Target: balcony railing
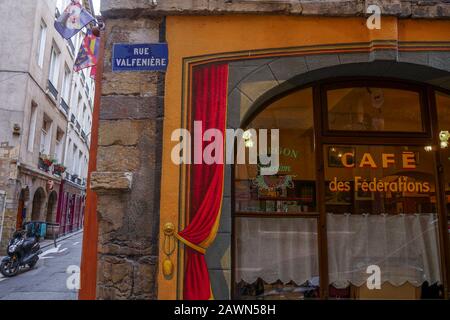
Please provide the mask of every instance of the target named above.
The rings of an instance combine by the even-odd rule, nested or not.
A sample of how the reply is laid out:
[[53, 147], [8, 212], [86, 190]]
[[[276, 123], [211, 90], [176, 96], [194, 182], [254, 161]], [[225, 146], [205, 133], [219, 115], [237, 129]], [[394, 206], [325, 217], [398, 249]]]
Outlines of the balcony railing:
[[78, 178], [79, 180], [78, 175], [74, 174], [75, 175], [70, 175], [70, 181], [74, 183], [77, 183]]
[[56, 101], [58, 96], [58, 92], [57, 90], [50, 80], [48, 80], [48, 89], [50, 93], [54, 98]]
[[69, 111], [69, 107], [68, 105], [62, 97], [60, 104], [62, 108], [65, 112], [67, 115]]

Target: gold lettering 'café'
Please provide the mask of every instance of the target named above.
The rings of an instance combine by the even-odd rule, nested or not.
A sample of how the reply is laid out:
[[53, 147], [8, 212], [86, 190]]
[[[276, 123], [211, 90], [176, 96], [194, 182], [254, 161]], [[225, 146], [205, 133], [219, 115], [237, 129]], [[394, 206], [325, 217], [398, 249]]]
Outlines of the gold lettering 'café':
[[[329, 184], [329, 190], [332, 192], [348, 192], [352, 190], [353, 184], [355, 192], [363, 191], [364, 192], [375, 192], [426, 193], [431, 191], [430, 183], [426, 181], [412, 181], [406, 176], [400, 176], [396, 181], [387, 181], [383, 179], [374, 178], [369, 181], [361, 176], [354, 176], [353, 181], [340, 181], [335, 177]], [[402, 164], [403, 169], [416, 169], [415, 153], [410, 152], [402, 152]], [[377, 166], [373, 158], [369, 153], [365, 153], [360, 163], [359, 168], [365, 168], [376, 169]], [[381, 154], [383, 166], [386, 170], [390, 165], [395, 165], [395, 154]], [[350, 153], [346, 153], [341, 156], [342, 165], [346, 168], [354, 168], [355, 164], [348, 159], [354, 158], [354, 154]]]
[[[159, 1], [152, 6], [149, 1], [106, 1], [102, 2], [102, 16], [105, 20], [105, 59], [101, 94], [97, 167], [91, 176], [93, 188], [97, 194], [96, 208], [86, 216], [80, 296], [86, 299], [336, 299], [447, 299], [450, 291], [450, 254], [448, 229], [450, 208], [450, 151], [448, 144], [450, 120], [450, 4], [446, 1], [377, 1], [382, 7], [381, 29], [368, 29], [366, 9], [359, 1], [290, 1], [208, 1]], [[192, 132], [194, 121], [202, 121], [208, 129], [279, 129], [279, 173], [272, 176], [261, 175], [261, 164], [211, 165], [175, 165], [171, 160], [172, 149], [179, 142], [171, 140], [172, 133], [181, 127]], [[112, 49], [116, 43], [168, 43], [168, 72], [113, 72]], [[374, 265], [381, 274], [381, 289], [370, 290], [366, 282]]]

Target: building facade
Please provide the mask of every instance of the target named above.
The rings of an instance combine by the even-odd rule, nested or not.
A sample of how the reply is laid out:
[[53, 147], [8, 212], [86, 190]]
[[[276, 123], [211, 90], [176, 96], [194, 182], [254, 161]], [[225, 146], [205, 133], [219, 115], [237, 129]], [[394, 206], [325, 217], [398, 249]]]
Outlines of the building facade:
[[[64, 40], [53, 27], [54, 21], [61, 11], [64, 3], [54, 0], [19, 1], [2, 1], [1, 21], [2, 33], [1, 40], [3, 44], [0, 50], [1, 61], [0, 66], [1, 126], [1, 168], [0, 188], [5, 194], [5, 210], [1, 212], [2, 231], [0, 241], [0, 249], [4, 250], [12, 233], [27, 221], [42, 221], [54, 224], [72, 220], [77, 221], [75, 225], [70, 227], [74, 230], [82, 225], [79, 219], [83, 216], [82, 212], [89, 150], [89, 123], [92, 111], [93, 82], [89, 77], [73, 74], [72, 67], [82, 38], [81, 34], [69, 41]], [[73, 197], [74, 206], [70, 214], [61, 211], [69, 206], [62, 199]], [[47, 230], [49, 236], [59, 232], [58, 228], [52, 228]], [[69, 125], [72, 115], [76, 115], [74, 125]], [[67, 215], [77, 216], [67, 220]], [[10, 37], [14, 33], [18, 33], [18, 37]], [[73, 98], [81, 95], [82, 99]], [[71, 190], [67, 185], [74, 185]], [[69, 150], [78, 151], [72, 154]]]
[[[95, 299], [210, 299], [213, 295], [216, 299], [401, 298], [411, 299], [448, 298], [450, 273], [448, 223], [450, 204], [450, 169], [448, 139], [450, 124], [450, 4], [445, 1], [174, 1], [136, 2], [103, 0], [102, 13], [106, 24], [97, 163], [91, 184], [98, 197], [96, 216], [98, 240], [85, 247], [83, 256], [97, 254], [97, 261], [83, 261], [81, 298]], [[188, 129], [194, 136], [195, 121], [203, 121], [203, 132], [210, 128], [255, 130], [236, 139], [246, 141], [248, 152], [262, 141], [256, 138], [265, 130], [279, 129], [279, 145], [271, 147], [269, 156], [279, 156], [277, 175], [263, 175], [262, 169], [273, 164], [259, 154], [255, 163], [179, 165], [173, 162], [174, 147], [181, 141], [174, 133], [178, 128]], [[169, 65], [167, 72], [112, 72], [112, 48], [115, 43], [168, 43]], [[367, 25], [369, 5], [377, 5], [382, 14], [380, 29]], [[366, 285], [368, 275], [381, 273], [381, 287], [372, 291]]]

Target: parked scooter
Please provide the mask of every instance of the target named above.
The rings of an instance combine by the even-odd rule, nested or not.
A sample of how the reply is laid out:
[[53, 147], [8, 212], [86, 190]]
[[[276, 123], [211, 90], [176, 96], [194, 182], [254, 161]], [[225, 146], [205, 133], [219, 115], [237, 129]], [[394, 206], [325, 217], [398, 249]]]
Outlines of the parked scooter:
[[40, 236], [40, 224], [31, 222], [24, 225], [24, 230], [15, 232], [7, 247], [7, 256], [1, 261], [0, 268], [0, 273], [6, 277], [13, 277], [17, 275], [21, 268], [25, 267], [27, 264], [31, 269], [36, 265], [39, 259], [39, 254], [42, 253], [39, 242]]

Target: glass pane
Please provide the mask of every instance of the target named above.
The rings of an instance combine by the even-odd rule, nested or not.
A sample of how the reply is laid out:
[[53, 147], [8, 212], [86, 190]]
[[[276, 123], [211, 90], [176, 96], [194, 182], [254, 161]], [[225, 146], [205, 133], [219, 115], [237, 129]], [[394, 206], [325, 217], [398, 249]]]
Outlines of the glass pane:
[[[333, 299], [333, 293], [355, 298], [402, 299], [437, 298], [442, 297], [438, 237], [438, 227], [435, 186], [435, 165], [433, 152], [426, 151], [424, 147], [410, 146], [399, 147], [393, 146], [325, 146], [326, 209], [328, 225], [328, 249], [330, 288], [330, 294]], [[372, 287], [376, 278], [380, 280], [380, 289]], [[373, 274], [375, 278], [368, 279]]]
[[327, 92], [328, 114], [329, 130], [335, 130], [358, 131], [371, 131], [380, 132], [384, 131], [395, 132], [423, 132], [424, 130], [422, 123], [420, 100], [420, 94], [416, 92], [404, 90], [386, 88], [364, 87], [356, 87], [331, 90]]
[[297, 218], [274, 218], [260, 217], [256, 218], [238, 217], [235, 222], [236, 255], [235, 286], [235, 299], [248, 299], [275, 300], [288, 299], [292, 300], [301, 299], [313, 299], [319, 297], [319, 276], [317, 236], [317, 221], [314, 217], [309, 219]]
[[450, 99], [450, 95], [445, 95], [441, 93], [437, 93], [436, 97], [438, 117], [440, 134], [442, 158], [444, 168], [445, 184], [445, 194], [449, 231], [450, 233], [450, 140]]
[[279, 153], [279, 169], [278, 174], [271, 176], [264, 176], [260, 174], [260, 167], [255, 164], [236, 165], [235, 178], [235, 185], [236, 213], [256, 213], [260, 214], [269, 213], [285, 214], [296, 213], [311, 213], [317, 211], [315, 196], [315, 161], [314, 146], [312, 89], [308, 88], [294, 93], [274, 103], [260, 113], [248, 127], [250, 129], [279, 129], [280, 142], [278, 148], [272, 148], [271, 152]]

